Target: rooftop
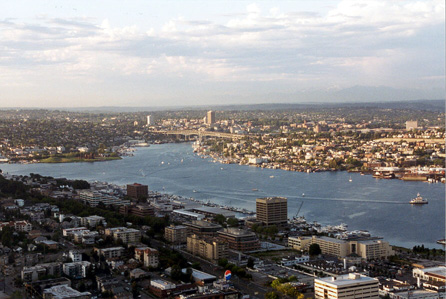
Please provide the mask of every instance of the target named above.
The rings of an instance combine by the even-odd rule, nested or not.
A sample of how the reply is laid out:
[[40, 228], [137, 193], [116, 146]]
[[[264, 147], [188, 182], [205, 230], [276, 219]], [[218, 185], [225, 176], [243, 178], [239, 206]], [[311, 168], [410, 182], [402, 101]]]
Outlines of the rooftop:
[[349, 273], [351, 274], [341, 275], [337, 277], [328, 277], [315, 279], [315, 282], [320, 281], [326, 284], [329, 284], [336, 287], [340, 287], [357, 284], [360, 284], [368, 282], [376, 282], [378, 287], [378, 281], [377, 279], [355, 273]]
[[54, 286], [50, 288], [44, 290], [44, 293], [50, 293], [54, 296], [51, 298], [55, 299], [74, 298], [80, 296], [85, 296], [92, 295], [88, 292], [80, 292], [65, 285], [57, 285], [59, 286]]

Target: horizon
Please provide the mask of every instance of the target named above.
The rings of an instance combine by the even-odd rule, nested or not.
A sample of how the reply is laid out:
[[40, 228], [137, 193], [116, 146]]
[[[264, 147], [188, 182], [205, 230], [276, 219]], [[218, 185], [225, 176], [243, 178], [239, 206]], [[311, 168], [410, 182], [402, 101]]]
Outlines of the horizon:
[[148, 3], [138, 0], [124, 4], [120, 1], [60, 3], [54, 0], [43, 3], [26, 0], [0, 3], [0, 44], [3, 48], [0, 59], [2, 97], [0, 105], [5, 108], [56, 107], [61, 108], [104, 107], [161, 107], [269, 104], [288, 103], [387, 102], [424, 99], [443, 99], [445, 94], [445, 2], [440, 0], [422, 1], [320, 1], [313, 3], [302, 1], [236, 1], [229, 6], [225, 1], [215, 1], [210, 5], [204, 1], [155, 1]]

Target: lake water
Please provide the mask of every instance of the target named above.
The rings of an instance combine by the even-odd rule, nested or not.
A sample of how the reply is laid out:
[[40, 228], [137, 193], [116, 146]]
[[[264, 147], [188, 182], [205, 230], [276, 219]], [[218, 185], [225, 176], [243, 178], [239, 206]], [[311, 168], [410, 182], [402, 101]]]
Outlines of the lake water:
[[[373, 235], [380, 236], [394, 245], [409, 247], [422, 244], [428, 247], [442, 248], [435, 240], [445, 238], [445, 185], [440, 183], [432, 184], [421, 182], [406, 182], [398, 180], [381, 180], [355, 173], [339, 172], [303, 173], [259, 168], [255, 167], [214, 163], [209, 159], [203, 159], [193, 153], [190, 143], [172, 144], [153, 145], [147, 148], [139, 148], [133, 157], [125, 157], [121, 160], [91, 163], [49, 164], [0, 164], [0, 169], [11, 174], [22, 174], [37, 173], [48, 176], [90, 180], [105, 181], [122, 185], [135, 182], [149, 185], [149, 189], [218, 203], [224, 205], [246, 208], [255, 211], [255, 199], [259, 197], [276, 196], [287, 196], [289, 217], [294, 217], [303, 201], [299, 216], [304, 216], [309, 221], [317, 221], [324, 225], [346, 223], [349, 230], [368, 230]], [[412, 206], [408, 202], [419, 193], [430, 202], [426, 205]]]

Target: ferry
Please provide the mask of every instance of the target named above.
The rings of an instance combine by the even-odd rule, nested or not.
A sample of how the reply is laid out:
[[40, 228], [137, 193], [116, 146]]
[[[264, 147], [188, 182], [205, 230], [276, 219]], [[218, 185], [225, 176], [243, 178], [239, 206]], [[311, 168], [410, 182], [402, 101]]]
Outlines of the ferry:
[[418, 193], [416, 198], [415, 198], [410, 201], [410, 204], [428, 204], [428, 201], [427, 200], [422, 198], [419, 193]]
[[438, 245], [439, 244], [446, 245], [446, 239], [439, 239], [441, 240], [437, 240]]

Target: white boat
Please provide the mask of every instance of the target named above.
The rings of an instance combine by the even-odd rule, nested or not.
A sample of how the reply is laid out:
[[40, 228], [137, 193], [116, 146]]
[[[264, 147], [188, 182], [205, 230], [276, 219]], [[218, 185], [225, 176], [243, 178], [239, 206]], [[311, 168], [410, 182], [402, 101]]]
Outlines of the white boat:
[[349, 182], [352, 182], [352, 179], [350, 175]]
[[305, 193], [302, 193], [302, 197], [305, 197]]
[[271, 175], [270, 178], [274, 178], [274, 175]]
[[423, 199], [420, 195], [420, 193], [418, 193], [416, 198], [412, 199], [410, 202], [410, 204], [428, 204], [428, 203], [427, 199]]

